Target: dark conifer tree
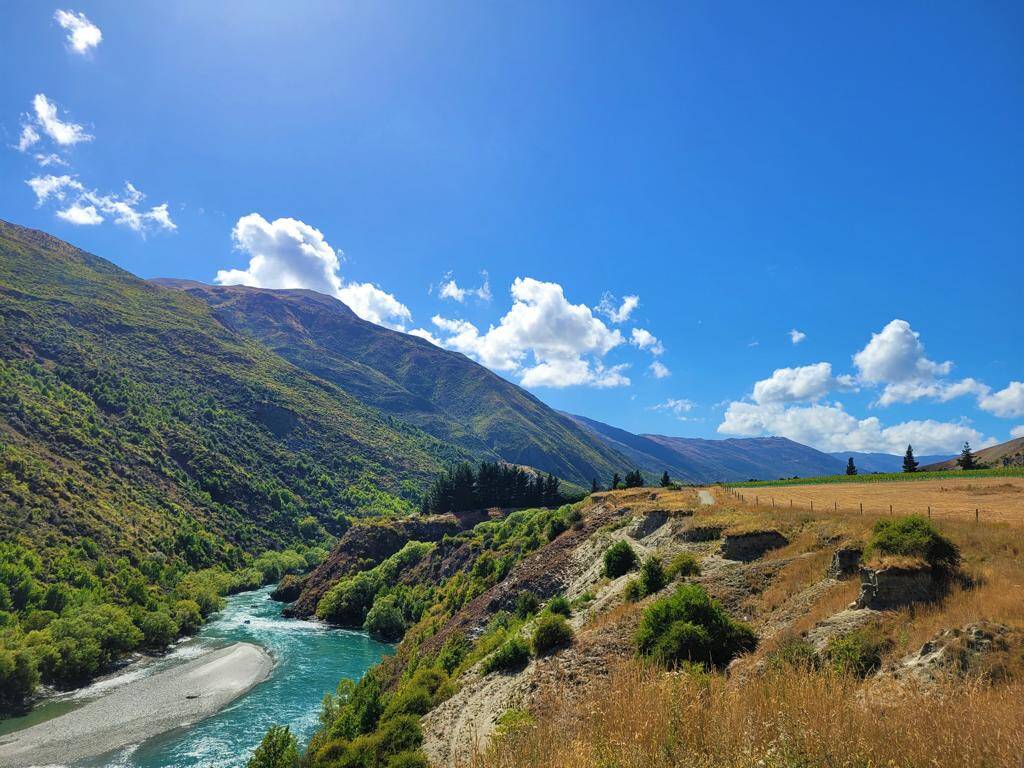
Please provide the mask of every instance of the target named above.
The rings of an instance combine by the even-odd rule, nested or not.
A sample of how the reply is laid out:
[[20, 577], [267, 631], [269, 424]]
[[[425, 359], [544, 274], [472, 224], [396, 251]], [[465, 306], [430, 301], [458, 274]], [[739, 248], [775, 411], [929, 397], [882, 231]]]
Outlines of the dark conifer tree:
[[858, 471], [855, 465], [853, 457], [849, 457], [848, 462], [846, 469], [846, 475], [851, 475], [849, 476], [857, 475]]
[[614, 473], [611, 486], [612, 490], [618, 489], [621, 481], [618, 473]]
[[599, 487], [598, 482], [596, 478], [593, 478], [592, 481], [591, 489], [591, 493], [595, 493], [599, 491]]
[[661, 487], [667, 487], [671, 484], [671, 480], [669, 474], [666, 469], [664, 472], [660, 483]]
[[973, 470], [978, 468], [977, 462], [972, 452], [968, 442], [965, 441], [964, 446], [957, 461], [962, 470]]
[[908, 445], [903, 461], [903, 472], [908, 473], [916, 472], [919, 464], [919, 462], [915, 459], [912, 446]]

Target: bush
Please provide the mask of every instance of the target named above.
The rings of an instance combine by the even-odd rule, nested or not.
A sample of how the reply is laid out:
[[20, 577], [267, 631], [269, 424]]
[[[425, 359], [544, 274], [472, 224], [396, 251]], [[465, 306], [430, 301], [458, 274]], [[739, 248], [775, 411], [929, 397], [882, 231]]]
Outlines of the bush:
[[643, 589], [638, 578], [633, 578], [626, 583], [623, 594], [625, 599], [629, 602], [636, 602], [640, 600], [644, 597]]
[[39, 681], [39, 674], [35, 660], [28, 650], [7, 651], [0, 648], [0, 712], [19, 711], [24, 708]]
[[289, 726], [272, 726], [267, 732], [247, 764], [247, 768], [297, 768], [299, 764], [298, 744], [295, 737], [290, 731]]
[[700, 574], [701, 570], [698, 559], [692, 554], [688, 552], [681, 552], [674, 557], [670, 563], [666, 571], [666, 578], [670, 581], [678, 577], [682, 577], [695, 576]]
[[874, 526], [868, 549], [868, 554], [919, 557], [926, 561], [936, 573], [950, 574], [956, 571], [960, 560], [960, 555], [956, 546], [939, 532], [924, 516], [912, 515], [907, 517], [885, 520], [878, 520]]
[[405, 633], [406, 627], [402, 611], [395, 596], [388, 595], [376, 599], [366, 617], [364, 628], [373, 638], [387, 642], [399, 642]]
[[499, 671], [506, 671], [520, 669], [528, 663], [530, 656], [530, 650], [525, 641], [518, 637], [514, 637], [504, 644], [487, 659], [483, 666], [484, 674]]
[[616, 578], [625, 574], [634, 568], [638, 559], [631, 546], [625, 540], [619, 540], [610, 546], [604, 553], [604, 575], [610, 578]]
[[199, 604], [192, 600], [178, 600], [174, 605], [174, 617], [179, 626], [179, 631], [183, 634], [190, 635], [195, 633], [203, 623], [203, 617]]
[[534, 593], [527, 591], [523, 591], [517, 595], [515, 603], [515, 616], [520, 619], [525, 619], [534, 614], [538, 611], [540, 604], [539, 600]]
[[819, 666], [819, 659], [811, 643], [799, 637], [791, 637], [782, 641], [776, 650], [767, 656], [768, 663], [775, 668], [786, 667], [801, 670], [813, 670]]
[[640, 576], [640, 585], [645, 596], [656, 593], [662, 589], [666, 583], [666, 576], [660, 561], [657, 557], [651, 556], [646, 559], [641, 567]]
[[549, 542], [552, 541], [569, 528], [568, 523], [562, 516], [556, 515], [549, 520], [546, 529], [546, 537]]
[[566, 618], [570, 618], [572, 611], [569, 601], [563, 596], [559, 595], [551, 599], [546, 606], [548, 612], [561, 615]]
[[717, 667], [723, 666], [740, 653], [752, 650], [757, 644], [756, 635], [748, 626], [729, 617], [719, 603], [711, 599], [702, 587], [694, 584], [683, 584], [672, 595], [655, 601], [644, 612], [636, 637], [639, 653], [653, 659], [666, 666], [673, 667], [687, 661]]
[[172, 643], [178, 635], [179, 626], [173, 617], [165, 611], [152, 611], [143, 613], [138, 619], [137, 624], [143, 635], [143, 642], [148, 646], [155, 648], [164, 648]]
[[889, 642], [876, 628], [865, 628], [853, 632], [847, 635], [833, 638], [825, 648], [824, 657], [836, 670], [863, 678], [880, 667], [883, 655], [889, 646]]
[[534, 653], [539, 656], [547, 655], [570, 644], [573, 638], [573, 632], [571, 628], [562, 616], [548, 613], [539, 618], [533, 635], [532, 644]]

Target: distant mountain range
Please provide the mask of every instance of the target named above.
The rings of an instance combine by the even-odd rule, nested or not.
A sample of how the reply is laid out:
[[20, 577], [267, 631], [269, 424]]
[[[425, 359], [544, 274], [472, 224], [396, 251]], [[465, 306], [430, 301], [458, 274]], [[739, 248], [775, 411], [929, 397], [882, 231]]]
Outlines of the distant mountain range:
[[[903, 455], [898, 455], [883, 453], [846, 452], [833, 452], [828, 454], [842, 461], [844, 472], [848, 458], [852, 457], [859, 472], [864, 473], [884, 473], [901, 472], [903, 468]], [[919, 469], [928, 464], [944, 461], [949, 457], [947, 453], [938, 455], [924, 455], [915, 457], [919, 464]]]
[[782, 437], [768, 437], [713, 440], [645, 434], [638, 435], [583, 416], [564, 414], [596, 435], [646, 473], [659, 476], [666, 470], [673, 479], [688, 482], [705, 483], [754, 479], [774, 479], [796, 475], [804, 477], [836, 474], [845, 471], [846, 462], [812, 448]]
[[[981, 449], [973, 452], [977, 462], [985, 466], [996, 468], [1007, 466], [1024, 466], [1024, 437]], [[939, 462], [927, 465], [922, 460], [920, 469], [925, 469], [929, 471], [950, 470], [959, 468], [956, 462], [957, 456]]]

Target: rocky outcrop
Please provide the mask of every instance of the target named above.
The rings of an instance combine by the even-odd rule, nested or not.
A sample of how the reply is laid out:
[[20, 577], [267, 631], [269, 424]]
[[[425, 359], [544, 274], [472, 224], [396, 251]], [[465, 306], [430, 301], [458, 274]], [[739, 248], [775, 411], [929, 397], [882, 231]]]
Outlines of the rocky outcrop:
[[635, 524], [632, 534], [634, 538], [639, 539], [645, 538], [663, 526], [669, 521], [669, 514], [664, 511], [652, 511], [647, 513]]
[[890, 670], [893, 677], [928, 683], [951, 677], [976, 676], [996, 680], [1006, 677], [1009, 669], [1018, 668], [1024, 657], [1024, 633], [1001, 624], [982, 620], [964, 627], [943, 630], [926, 643], [916, 652], [905, 657]]
[[288, 603], [292, 602], [298, 598], [302, 591], [305, 581], [304, 577], [289, 574], [284, 576], [270, 596], [275, 601]]
[[820, 621], [806, 633], [805, 638], [818, 653], [822, 652], [828, 645], [831, 640], [848, 635], [876, 621], [882, 615], [877, 611], [865, 608], [855, 609], [851, 608], [840, 612]]
[[760, 558], [767, 552], [785, 546], [789, 542], [780, 532], [773, 530], [764, 530], [731, 534], [727, 534], [722, 541], [721, 550], [722, 558], [747, 562]]
[[827, 575], [835, 579], [842, 579], [855, 574], [858, 572], [862, 555], [862, 547], [855, 545], [846, 545], [839, 548], [834, 552], [831, 563], [828, 570]]
[[679, 532], [678, 536], [681, 541], [688, 542], [700, 542], [713, 541], [721, 538], [726, 526], [714, 524], [694, 524], [683, 529]]
[[308, 575], [301, 591], [292, 604], [283, 609], [286, 616], [304, 618], [314, 615], [320, 599], [338, 580], [359, 570], [370, 568], [397, 552], [409, 541], [435, 542], [447, 535], [453, 535], [483, 519], [467, 518], [463, 521], [450, 515], [442, 516], [416, 517], [385, 522], [368, 522], [355, 524], [342, 535], [327, 558]]
[[881, 610], [897, 608], [915, 603], [929, 601], [936, 596], [938, 589], [930, 568], [925, 564], [918, 565], [900, 566], [896, 565], [877, 568], [864, 567], [860, 568], [861, 592], [853, 607]]

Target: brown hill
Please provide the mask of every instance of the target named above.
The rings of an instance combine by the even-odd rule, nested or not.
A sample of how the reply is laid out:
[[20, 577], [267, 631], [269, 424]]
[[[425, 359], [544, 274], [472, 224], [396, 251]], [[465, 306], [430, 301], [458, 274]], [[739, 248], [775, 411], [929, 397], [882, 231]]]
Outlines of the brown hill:
[[[973, 452], [976, 460], [982, 466], [995, 468], [1024, 466], [1024, 437], [1022, 437]], [[921, 467], [920, 471], [931, 471], [954, 470], [959, 469], [956, 457], [947, 460]]]

